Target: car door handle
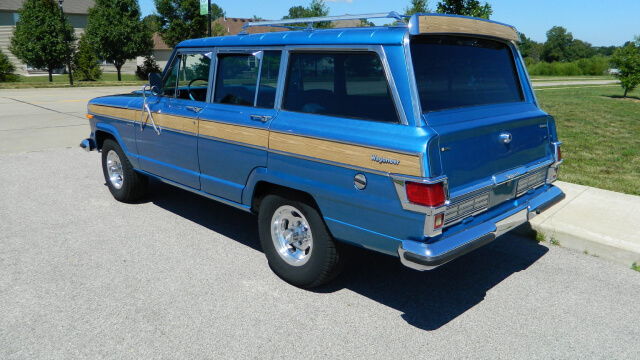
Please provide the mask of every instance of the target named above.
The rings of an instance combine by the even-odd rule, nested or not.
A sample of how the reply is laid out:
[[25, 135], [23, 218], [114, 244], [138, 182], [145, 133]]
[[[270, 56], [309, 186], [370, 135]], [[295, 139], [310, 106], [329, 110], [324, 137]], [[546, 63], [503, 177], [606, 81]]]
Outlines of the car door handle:
[[260, 121], [264, 123], [272, 119], [272, 116], [253, 115], [250, 115], [251, 120], [258, 121]]

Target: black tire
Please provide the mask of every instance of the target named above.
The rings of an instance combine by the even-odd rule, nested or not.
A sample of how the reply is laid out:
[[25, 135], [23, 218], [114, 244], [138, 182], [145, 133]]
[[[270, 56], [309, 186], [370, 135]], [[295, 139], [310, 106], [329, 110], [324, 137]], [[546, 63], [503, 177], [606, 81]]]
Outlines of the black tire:
[[146, 195], [148, 184], [148, 178], [145, 176], [136, 172], [118, 143], [110, 138], [104, 141], [102, 148], [102, 167], [106, 183], [112, 195], [116, 200], [127, 203], [133, 202], [140, 199]]
[[[275, 274], [288, 283], [301, 288], [311, 288], [324, 284], [337, 276], [344, 267], [346, 255], [346, 245], [338, 242], [333, 239], [319, 213], [315, 208], [304, 202], [296, 200], [292, 200], [276, 195], [268, 195], [261, 201], [258, 218], [259, 234], [262, 247], [271, 268]], [[310, 245], [308, 249], [303, 250], [306, 245]]]

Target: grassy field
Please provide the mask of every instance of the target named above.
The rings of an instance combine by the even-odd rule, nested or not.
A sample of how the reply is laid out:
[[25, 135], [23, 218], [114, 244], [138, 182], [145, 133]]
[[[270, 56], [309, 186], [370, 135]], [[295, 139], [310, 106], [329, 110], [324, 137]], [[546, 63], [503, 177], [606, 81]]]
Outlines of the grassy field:
[[585, 87], [570, 87], [549, 89], [539, 88], [536, 92], [542, 108], [556, 118], [559, 139], [563, 142], [562, 153], [565, 160], [560, 172], [560, 180], [573, 183], [635, 195], [640, 195], [640, 95], [638, 91], [630, 93], [631, 96], [626, 99], [621, 98], [623, 91], [619, 85], [611, 86]]
[[[20, 76], [20, 82], [16, 82], [0, 83], [0, 89], [40, 88], [53, 87], [70, 87], [68, 75], [53, 75], [53, 83], [49, 83], [48, 76]], [[127, 74], [121, 74], [122, 81], [117, 81], [117, 74], [113, 73], [105, 73], [99, 81], [80, 81], [74, 78], [74, 87], [116, 86], [121, 85], [123, 86], [140, 85], [147, 83], [147, 81], [140, 81], [135, 75]]]

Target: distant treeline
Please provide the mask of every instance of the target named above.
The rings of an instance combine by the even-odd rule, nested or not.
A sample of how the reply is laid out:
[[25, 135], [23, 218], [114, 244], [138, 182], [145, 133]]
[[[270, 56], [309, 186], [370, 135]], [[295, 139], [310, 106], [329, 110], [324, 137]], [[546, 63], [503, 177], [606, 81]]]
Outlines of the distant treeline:
[[610, 67], [609, 58], [617, 48], [616, 46], [600, 47], [594, 47], [589, 43], [573, 38], [572, 34], [562, 27], [556, 25], [546, 33], [548, 40], [544, 43], [538, 43], [521, 34], [522, 41], [519, 47], [530, 75], [574, 76], [579, 75], [605, 75]]

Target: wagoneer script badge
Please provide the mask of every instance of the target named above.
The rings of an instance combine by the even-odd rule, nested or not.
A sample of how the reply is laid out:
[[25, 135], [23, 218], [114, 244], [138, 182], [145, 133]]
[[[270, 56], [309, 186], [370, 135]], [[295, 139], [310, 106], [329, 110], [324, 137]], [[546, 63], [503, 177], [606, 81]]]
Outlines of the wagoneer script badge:
[[397, 160], [391, 159], [379, 157], [379, 156], [372, 154], [371, 157], [371, 161], [373, 161], [377, 162], [381, 164], [386, 164], [399, 165], [401, 161]]

